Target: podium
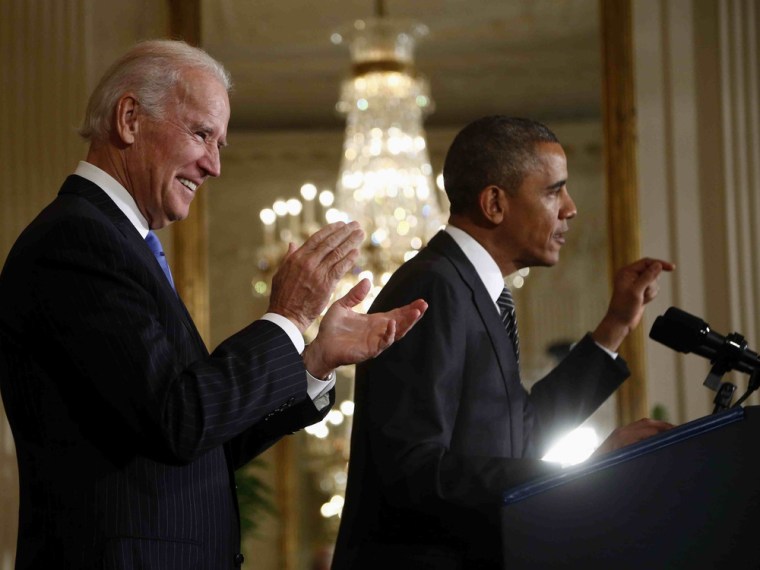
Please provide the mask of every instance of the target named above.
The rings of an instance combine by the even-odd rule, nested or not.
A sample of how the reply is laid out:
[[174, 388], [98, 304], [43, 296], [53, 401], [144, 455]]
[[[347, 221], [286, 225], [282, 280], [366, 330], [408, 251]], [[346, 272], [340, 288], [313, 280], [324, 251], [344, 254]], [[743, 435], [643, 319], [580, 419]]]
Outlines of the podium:
[[505, 569], [528, 568], [692, 569], [713, 568], [760, 568], [760, 406], [729, 410], [687, 423], [672, 430], [554, 475], [538, 479], [506, 491], [501, 512], [501, 524]]

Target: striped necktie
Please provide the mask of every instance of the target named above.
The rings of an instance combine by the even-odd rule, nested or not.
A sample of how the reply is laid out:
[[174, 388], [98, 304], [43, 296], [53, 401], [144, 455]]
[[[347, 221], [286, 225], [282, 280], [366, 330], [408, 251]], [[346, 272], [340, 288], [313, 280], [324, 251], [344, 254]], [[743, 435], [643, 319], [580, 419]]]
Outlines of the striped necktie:
[[505, 328], [512, 342], [517, 362], [519, 365], [519, 339], [517, 327], [516, 315], [514, 302], [510, 290], [505, 286], [496, 302], [500, 310], [501, 314], [501, 318]]
[[171, 272], [159, 239], [153, 231], [149, 231], [145, 239], [148, 246], [156, 258], [171, 286], [176, 292]]

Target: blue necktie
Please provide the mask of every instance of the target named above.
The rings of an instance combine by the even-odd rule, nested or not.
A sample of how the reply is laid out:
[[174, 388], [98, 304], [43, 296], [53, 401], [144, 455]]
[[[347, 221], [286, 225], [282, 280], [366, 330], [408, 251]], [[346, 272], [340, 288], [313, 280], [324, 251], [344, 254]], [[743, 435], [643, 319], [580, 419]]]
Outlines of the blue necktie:
[[507, 332], [512, 342], [517, 362], [519, 363], [519, 338], [517, 328], [516, 315], [514, 302], [510, 290], [505, 286], [497, 301], [497, 305], [501, 312], [501, 318]]
[[145, 239], [148, 246], [153, 253], [162, 269], [172, 288], [176, 291], [170, 269], [159, 239], [154, 232], [149, 231]]

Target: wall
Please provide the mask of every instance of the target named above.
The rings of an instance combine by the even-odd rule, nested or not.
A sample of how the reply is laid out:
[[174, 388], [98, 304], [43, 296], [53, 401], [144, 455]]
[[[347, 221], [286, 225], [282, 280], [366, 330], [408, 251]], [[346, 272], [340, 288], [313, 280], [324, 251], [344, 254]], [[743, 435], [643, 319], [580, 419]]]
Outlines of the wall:
[[[663, 290], [643, 321], [648, 332], [654, 317], [673, 305], [702, 318], [723, 334], [738, 330], [756, 350], [760, 341], [760, 255], [757, 250], [760, 221], [760, 119], [758, 40], [760, 10], [753, 0], [672, 0], [657, 2], [642, 0], [634, 2], [634, 29], [639, 142], [639, 183], [643, 253], [675, 261], [676, 273], [663, 279]], [[678, 354], [652, 341], [648, 347], [647, 375], [650, 404], [664, 404], [672, 421], [681, 422], [710, 413], [714, 394], [702, 386], [709, 364], [699, 356]], [[746, 376], [734, 377], [740, 393], [746, 386]]]

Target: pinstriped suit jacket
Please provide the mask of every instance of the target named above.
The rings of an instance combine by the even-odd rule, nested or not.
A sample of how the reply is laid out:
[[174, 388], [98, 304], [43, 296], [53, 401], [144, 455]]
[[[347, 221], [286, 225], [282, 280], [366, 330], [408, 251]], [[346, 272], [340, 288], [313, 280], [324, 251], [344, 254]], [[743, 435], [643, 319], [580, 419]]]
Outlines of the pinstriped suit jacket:
[[233, 471], [281, 437], [321, 418], [307, 395], [304, 364], [286, 334], [271, 322], [257, 321], [221, 344], [210, 356], [181, 300], [176, 296], [140, 234], [100, 188], [76, 175], [67, 178], [57, 198], [22, 233], [9, 255], [0, 278], [0, 388], [17, 447], [21, 491], [17, 568], [96, 568], [215, 569], [235, 567], [240, 545]]

